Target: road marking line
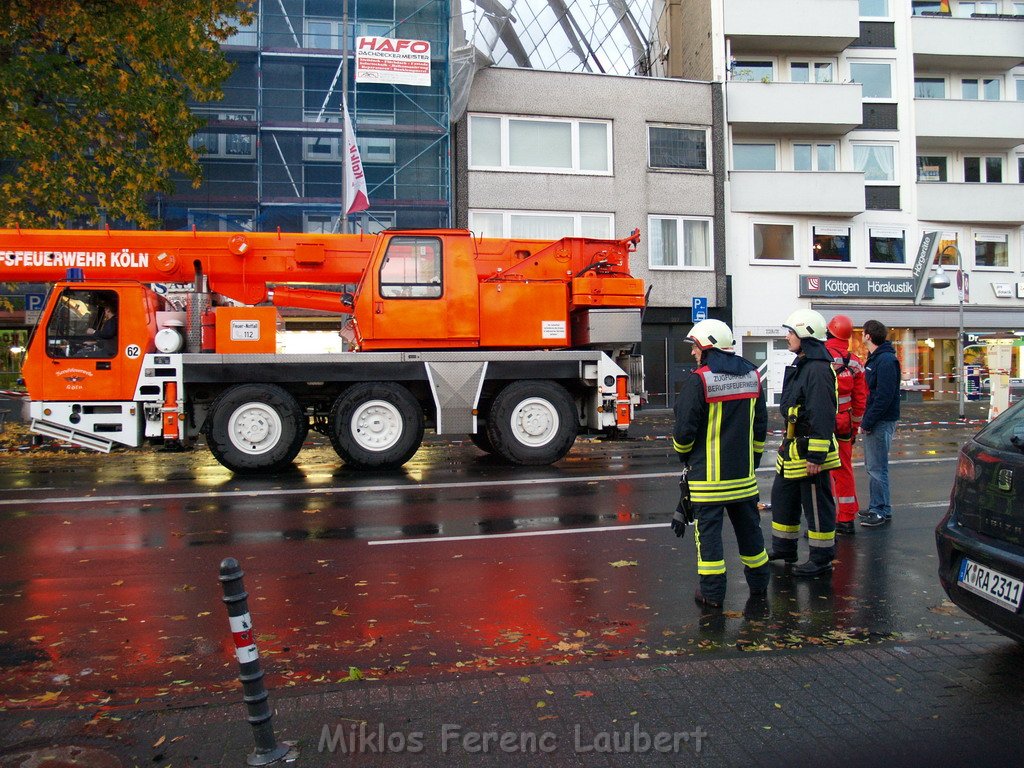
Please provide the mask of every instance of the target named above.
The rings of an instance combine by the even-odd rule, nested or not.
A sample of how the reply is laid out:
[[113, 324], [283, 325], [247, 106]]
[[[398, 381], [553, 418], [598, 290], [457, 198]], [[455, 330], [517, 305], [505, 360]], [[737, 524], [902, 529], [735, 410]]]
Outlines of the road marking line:
[[551, 530], [493, 534], [435, 537], [427, 537], [396, 539], [376, 540], [368, 541], [367, 545], [384, 545], [447, 542], [458, 541], [485, 540], [508, 538], [560, 535], [580, 534], [615, 531], [630, 531], [642, 529], [659, 528], [668, 527], [666, 522], [645, 524], [629, 524], [614, 526], [604, 526], [585, 528], [555, 529]]
[[[460, 489], [515, 486], [552, 485], [630, 480], [678, 478], [679, 471], [668, 471], [619, 475], [614, 474], [567, 477], [486, 480], [451, 483], [419, 483], [359, 486], [329, 487], [310, 486], [305, 488], [197, 492], [189, 493], [135, 494], [100, 496], [83, 496], [59, 498], [38, 498], [26, 497], [11, 499], [0, 499], [0, 506], [20, 506], [143, 501], [237, 498], [269, 496], [293, 496], [315, 494], [333, 495], [354, 493]], [[956, 456], [944, 458], [909, 459], [890, 461], [889, 465], [938, 463], [958, 461]], [[757, 470], [759, 474], [775, 473], [774, 467], [764, 467]]]

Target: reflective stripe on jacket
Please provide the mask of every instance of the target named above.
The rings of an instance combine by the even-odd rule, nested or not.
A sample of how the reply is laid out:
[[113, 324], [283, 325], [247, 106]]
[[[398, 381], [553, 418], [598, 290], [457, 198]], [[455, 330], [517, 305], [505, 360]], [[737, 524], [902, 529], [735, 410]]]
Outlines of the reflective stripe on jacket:
[[741, 374], [713, 370], [705, 364], [685, 378], [675, 405], [674, 450], [690, 467], [688, 479], [692, 503], [697, 504], [720, 503], [758, 497], [758, 490], [754, 472], [763, 454], [767, 430], [767, 409], [759, 378], [753, 366], [739, 358], [750, 369]]
[[787, 367], [779, 406], [788, 428], [776, 461], [776, 471], [787, 478], [807, 477], [806, 462], [819, 464], [824, 471], [840, 466], [838, 446], [834, 431], [838, 405], [837, 377], [831, 363], [831, 356], [821, 342], [804, 339], [801, 351], [793, 365]]

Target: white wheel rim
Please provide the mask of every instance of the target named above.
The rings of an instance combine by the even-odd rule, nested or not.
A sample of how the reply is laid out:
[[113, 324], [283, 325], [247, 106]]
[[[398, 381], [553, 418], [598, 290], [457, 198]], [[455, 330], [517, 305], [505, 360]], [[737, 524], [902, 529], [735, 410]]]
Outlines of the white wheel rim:
[[239, 406], [231, 415], [228, 422], [228, 433], [231, 444], [240, 451], [250, 455], [261, 455], [271, 450], [279, 443], [283, 429], [281, 417], [274, 408], [264, 403], [252, 402]]
[[354, 412], [351, 422], [351, 435], [355, 443], [364, 450], [375, 452], [382, 452], [390, 449], [398, 443], [403, 433], [403, 416], [396, 406], [389, 402], [381, 400], [372, 400], [361, 404]]
[[518, 442], [529, 447], [541, 447], [554, 440], [559, 428], [559, 417], [556, 409], [552, 403], [542, 398], [536, 397], [521, 401], [512, 413], [510, 425], [512, 434]]

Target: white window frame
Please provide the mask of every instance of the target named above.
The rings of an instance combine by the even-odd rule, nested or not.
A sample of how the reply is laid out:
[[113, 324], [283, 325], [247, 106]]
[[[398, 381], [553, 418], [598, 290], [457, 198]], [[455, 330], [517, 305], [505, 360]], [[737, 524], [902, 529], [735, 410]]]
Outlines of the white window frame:
[[[932, 155], [926, 154], [920, 154], [915, 156], [915, 177], [916, 183], [926, 183], [930, 184], [941, 183], [949, 183], [953, 180], [954, 172], [953, 174], [954, 166], [953, 157], [948, 154], [941, 153]], [[930, 157], [941, 158], [946, 161], [946, 181], [922, 179], [918, 168], [917, 161], [918, 157]]]
[[258, 46], [259, 14], [254, 12], [252, 20], [249, 24], [243, 25], [239, 23], [237, 17], [232, 17], [230, 20], [236, 25], [237, 31], [226, 39], [222, 44], [226, 46], [235, 46], [254, 47]]
[[615, 228], [615, 214], [602, 212], [511, 209], [495, 209], [473, 208], [468, 211], [469, 229], [480, 236], [479, 227], [475, 225], [474, 219], [478, 215], [502, 215], [501, 232], [496, 234], [488, 233], [482, 236], [492, 238], [508, 238], [519, 237], [512, 234], [512, 217], [518, 215], [540, 217], [555, 217], [566, 218], [571, 217], [573, 221], [573, 233], [565, 236], [582, 237], [582, 221], [584, 217], [604, 218], [608, 221], [608, 240], [614, 236]]
[[[799, 228], [797, 222], [791, 220], [783, 221], [762, 220], [755, 219], [750, 221], [749, 237], [750, 253], [749, 264], [755, 266], [790, 267], [801, 267], [802, 261], [798, 255], [798, 241]], [[787, 260], [773, 259], [759, 259], [756, 255], [756, 242], [755, 231], [757, 226], [778, 226], [789, 227], [792, 233], [792, 258]]]
[[[771, 64], [771, 74], [768, 82], [776, 82], [778, 77], [778, 62], [772, 57], [745, 56], [743, 60], [759, 63]], [[730, 80], [737, 82], [765, 82], [763, 77], [756, 79], [740, 79], [736, 77], [737, 71], [742, 72], [744, 66], [734, 56], [729, 67]]]
[[[474, 118], [496, 119], [500, 121], [500, 133], [501, 151], [500, 164], [496, 166], [474, 164], [472, 156], [469, 159], [469, 169], [521, 173], [558, 175], [612, 176], [614, 167], [613, 144], [613, 124], [611, 120], [580, 118], [550, 117], [546, 116], [483, 113], [469, 113], [468, 118], [470, 155], [472, 155], [472, 138]], [[520, 121], [569, 124], [571, 129], [571, 167], [563, 168], [556, 168], [540, 166], [514, 166], [510, 164], [509, 131], [509, 124], [511, 120]], [[601, 124], [606, 126], [606, 154], [608, 161], [608, 167], [605, 171], [581, 169], [580, 154], [579, 129], [581, 124]]]
[[[381, 165], [394, 164], [396, 160], [396, 142], [395, 138], [373, 137], [361, 137], [357, 136], [357, 144], [360, 154], [361, 162], [365, 165]], [[358, 116], [358, 123], [368, 125], [381, 125], [394, 126], [396, 121], [394, 113], [359, 111]], [[376, 150], [383, 150], [383, 152], [376, 152]]]
[[977, 6], [982, 5], [988, 5], [995, 6], [995, 13], [999, 14], [1001, 5], [999, 0], [982, 0], [981, 2], [974, 0], [967, 2], [961, 2], [958, 0], [955, 7], [951, 9], [953, 18], [971, 18], [971, 13], [962, 14], [960, 9], [965, 9], [969, 5], [972, 13], [977, 11]]
[[[660, 172], [705, 173], [711, 171], [710, 151], [712, 142], [709, 126], [661, 123], [647, 123], [647, 158], [648, 170]], [[704, 133], [705, 156], [703, 168], [692, 168], [661, 166], [654, 166], [651, 159], [651, 128], [656, 128], [686, 131], [699, 131]]]
[[[239, 231], [248, 232], [255, 231], [256, 209], [223, 209], [189, 208], [187, 214], [188, 228], [196, 227], [200, 231], [209, 231], [232, 232]], [[196, 223], [197, 217], [212, 217], [218, 217], [218, 229], [214, 230], [206, 229], [199, 229]], [[236, 230], [228, 228], [225, 220], [228, 216], [240, 219], [248, 218], [250, 225], [248, 229]]]
[[[341, 50], [343, 46], [344, 25], [341, 19], [317, 16], [308, 16], [303, 19], [303, 48], [318, 50]], [[353, 25], [353, 19], [349, 18], [349, 26], [352, 30], [353, 39], [360, 36], [394, 37], [394, 23], [384, 20], [361, 20]], [[312, 39], [318, 35], [310, 31], [310, 23], [321, 23], [330, 25], [329, 37], [332, 44], [326, 48], [312, 45]]]
[[[342, 156], [341, 148], [343, 128], [341, 120], [341, 113], [335, 112], [303, 112], [303, 121], [323, 125], [327, 124], [337, 127], [327, 130], [320, 131], [314, 135], [303, 135], [302, 140], [302, 151], [303, 161], [318, 163], [340, 163]], [[322, 153], [312, 150], [317, 146], [325, 146], [328, 150]]]
[[898, 146], [898, 142], [868, 141], [851, 141], [851, 156], [853, 160], [853, 171], [860, 171], [856, 166], [856, 148], [861, 147], [888, 147], [892, 149], [893, 164], [892, 179], [869, 179], [865, 177], [865, 185], [890, 186], [900, 185], [900, 176], [899, 172], [900, 168]]
[[[790, 82], [801, 84], [826, 84], [838, 82], [838, 61], [834, 59], [797, 58], [787, 61], [788, 74], [788, 78]], [[808, 81], [797, 81], [793, 80], [793, 65], [808, 65]], [[827, 64], [831, 66], [831, 79], [825, 80], [819, 80], [815, 77], [817, 72], [816, 65]]]
[[[1002, 75], [996, 74], [976, 74], [972, 73], [969, 75], [962, 75], [958, 77], [958, 83], [960, 90], [960, 99], [966, 101], [1000, 101], [1004, 99], [1004, 89], [1006, 84]], [[998, 81], [999, 85], [999, 99], [988, 99], [984, 97], [984, 84], [986, 80]], [[974, 99], [965, 98], [963, 89], [965, 81], [976, 81], [978, 85], [978, 98]]]
[[[794, 171], [801, 172], [829, 173], [837, 171], [839, 167], [839, 147], [838, 142], [832, 141], [798, 140], [792, 140], [789, 146], [790, 158], [790, 166]], [[830, 169], [822, 170], [818, 168], [818, 148], [825, 146], [829, 146], [833, 148], [834, 154], [834, 167]], [[811, 146], [811, 169], [796, 169], [796, 146]]]
[[1024, 16], [1024, 2], [1013, 2], [1011, 5], [1011, 9], [1012, 15], [1019, 16]]
[[[911, 254], [908, 253], [907, 230], [904, 225], [888, 225], [880, 223], [869, 223], [864, 225], [865, 246], [864, 250], [866, 267], [874, 269], [894, 269], [905, 270], [911, 266]], [[898, 231], [903, 241], [904, 259], [903, 263], [872, 262], [871, 253], [871, 240], [873, 236], [890, 236]]]
[[853, 66], [857, 64], [887, 65], [889, 69], [890, 91], [890, 97], [872, 96], [863, 94], [863, 83], [862, 86], [862, 101], [867, 101], [873, 103], [894, 103], [897, 101], [896, 96], [896, 85], [895, 81], [896, 61], [891, 59], [856, 58], [848, 60], [848, 70], [850, 74], [849, 80], [853, 83]]
[[[746, 171], [763, 172], [778, 172], [780, 166], [781, 154], [779, 142], [765, 141], [749, 141], [745, 140], [735, 141], [734, 139], [731, 150], [733, 170], [742, 172]], [[735, 148], [737, 145], [746, 146], [771, 146], [774, 150], [774, 167], [770, 169], [753, 169], [739, 168], [735, 167]]]
[[[204, 134], [216, 138], [216, 147], [206, 146], [206, 151], [200, 153], [200, 160], [208, 159], [227, 160], [251, 160], [256, 158], [257, 135], [254, 129], [250, 132], [232, 134], [223, 132], [221, 128], [209, 129], [204, 127], [190, 137], [190, 146], [198, 151], [197, 141], [198, 137]], [[219, 110], [196, 108], [192, 111], [199, 116], [205, 117], [211, 120], [223, 121], [255, 122], [255, 110], [243, 109]], [[227, 149], [231, 136], [242, 136], [248, 138], [250, 150], [247, 154], [228, 153]]]
[[[714, 272], [714, 217], [649, 214], [647, 223], [648, 243], [653, 242], [653, 238], [650, 234], [652, 230], [652, 225], [655, 221], [674, 220], [677, 224], [677, 230], [680, 234], [685, 231], [685, 223], [689, 221], [696, 221], [706, 224], [707, 238], [707, 265], [695, 265], [683, 263], [673, 265], [655, 264], [650, 250], [648, 247], [648, 267], [653, 271], [673, 271]], [[676, 257], [686, 262], [688, 256], [685, 252], [677, 252]], [[683, 236], [678, 236], [677, 241], [682, 249], [683, 246]]]
[[[971, 232], [971, 257], [973, 262], [974, 268], [980, 271], [993, 272], [1013, 272], [1013, 261], [1011, 251], [1011, 244], [1013, 240], [1009, 231], [988, 230], [978, 229]], [[994, 242], [1005, 242], [1006, 246], [1007, 262], [1005, 266], [984, 266], [977, 263], [976, 245], [980, 238], [1003, 238]]]
[[[950, 98], [951, 90], [951, 84], [949, 78], [944, 75], [939, 75], [927, 74], [919, 77], [915, 77], [914, 82], [914, 86], [915, 90], [914, 99], [931, 101], [936, 100], [945, 100]], [[943, 85], [943, 95], [941, 98], [927, 97], [921, 97], [916, 95], [916, 85], [918, 79], [938, 81], [942, 81]]]
[[[974, 184], [995, 184], [1006, 183], [1007, 177], [1006, 156], [998, 153], [988, 154], [981, 153], [977, 154], [973, 153], [965, 153], [960, 156], [959, 169], [963, 183]], [[999, 181], [988, 181], [987, 176], [987, 167], [986, 160], [990, 158], [997, 158], [1001, 160], [1002, 179]], [[980, 159], [979, 168], [981, 179], [978, 181], [967, 182], [966, 178], [966, 160], [970, 158], [976, 158]]]
[[[844, 223], [811, 222], [808, 228], [809, 245], [808, 250], [810, 257], [808, 261], [811, 266], [843, 268], [853, 268], [857, 266], [855, 258], [853, 231], [853, 227]], [[847, 236], [849, 244], [849, 260], [844, 262], [827, 259], [815, 259], [814, 244], [814, 239], [817, 234]], [[835, 230], [833, 233], [825, 230]]]
[[893, 0], [884, 0], [886, 6], [886, 10], [884, 14], [876, 16], [868, 16], [860, 15], [859, 18], [876, 20], [881, 19], [893, 19], [891, 5], [892, 7]]
[[[340, 213], [325, 211], [308, 210], [303, 212], [303, 224], [302, 232], [316, 234], [332, 234], [340, 232]], [[326, 227], [322, 226], [313, 227], [314, 219], [318, 223], [326, 224]]]
[[[1014, 86], [1012, 97], [1007, 100], [1016, 101], [1024, 101], [1024, 75], [1013, 75], [1012, 77]], [[1010, 97], [1011, 93], [1007, 93], [1008, 97]]]

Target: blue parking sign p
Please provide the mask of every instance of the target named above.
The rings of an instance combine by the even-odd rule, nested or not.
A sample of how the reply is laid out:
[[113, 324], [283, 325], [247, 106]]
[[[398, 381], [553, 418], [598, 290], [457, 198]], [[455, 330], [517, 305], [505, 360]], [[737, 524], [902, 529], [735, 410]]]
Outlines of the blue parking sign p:
[[695, 323], [708, 319], [708, 301], [707, 297], [693, 297], [692, 300], [691, 321]]
[[42, 310], [45, 297], [45, 294], [38, 294], [32, 293], [30, 294], [25, 294], [25, 307], [26, 311], [38, 311]]

